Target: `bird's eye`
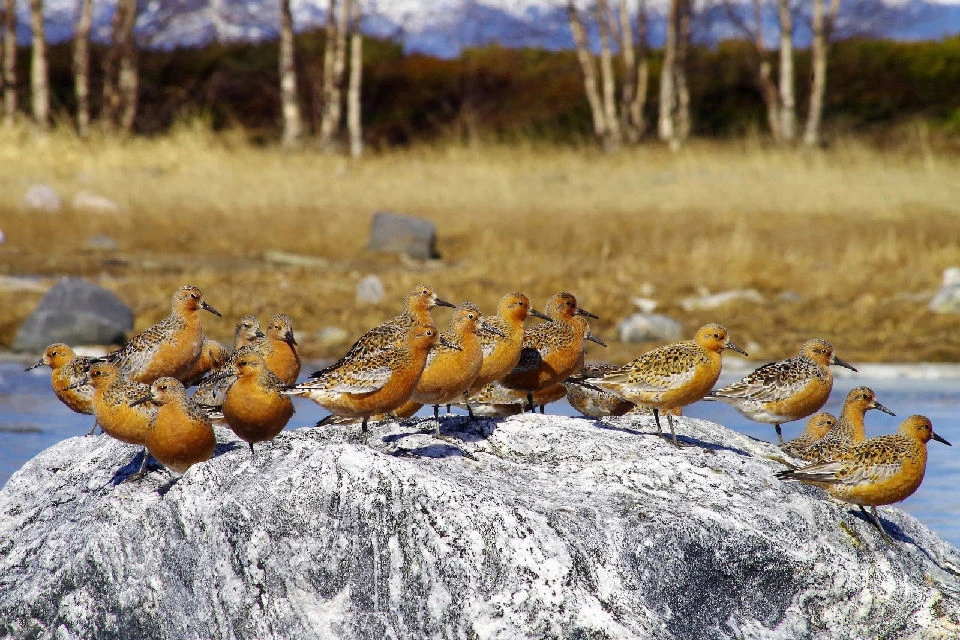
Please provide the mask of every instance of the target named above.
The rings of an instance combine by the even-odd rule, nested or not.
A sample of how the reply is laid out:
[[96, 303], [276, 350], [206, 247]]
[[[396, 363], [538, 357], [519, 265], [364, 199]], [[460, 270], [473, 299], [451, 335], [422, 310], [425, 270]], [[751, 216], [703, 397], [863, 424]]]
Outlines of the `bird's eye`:
[[720, 339], [721, 338], [720, 334], [716, 333], [715, 333], [713, 337], [716, 339]]
[[195, 293], [192, 293], [191, 296], [192, 299], [199, 300], [201, 296]]

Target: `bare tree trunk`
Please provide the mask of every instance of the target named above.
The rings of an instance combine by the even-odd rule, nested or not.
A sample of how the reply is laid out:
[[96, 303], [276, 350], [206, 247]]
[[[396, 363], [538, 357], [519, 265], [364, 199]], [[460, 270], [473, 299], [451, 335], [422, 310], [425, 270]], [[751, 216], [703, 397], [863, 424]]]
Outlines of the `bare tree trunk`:
[[75, 30], [73, 64], [75, 87], [75, 94], [77, 102], [77, 128], [80, 136], [85, 137], [89, 134], [90, 115], [89, 96], [89, 68], [90, 64], [89, 39], [92, 20], [93, 0], [81, 0], [80, 11]]
[[[328, 150], [333, 147], [334, 139], [340, 127], [342, 118], [342, 87], [345, 64], [347, 20], [349, 5], [348, 0], [340, 0], [336, 19], [334, 23], [332, 43], [328, 42], [326, 53], [332, 55], [329, 65], [329, 82], [325, 76], [324, 83], [326, 97], [321, 125], [320, 140], [321, 147]], [[331, 2], [331, 14], [328, 18], [328, 24], [327, 33], [329, 38], [331, 34], [330, 23], [333, 19]], [[328, 68], [325, 58], [325, 73]]]
[[616, 109], [615, 94], [615, 80], [613, 71], [610, 41], [610, 19], [609, 8], [607, 0], [597, 0], [596, 11], [600, 44], [600, 63], [603, 105], [603, 112], [605, 124], [605, 134], [602, 141], [604, 149], [609, 152], [617, 150], [620, 143], [620, 128]]
[[638, 139], [646, 132], [647, 123], [644, 114], [649, 88], [649, 21], [646, 9], [645, 0], [640, 0], [637, 19], [638, 43], [638, 52], [637, 75], [635, 96], [629, 110], [631, 119]]
[[[757, 58], [757, 79], [766, 110], [768, 126], [774, 140], [781, 140], [781, 134], [779, 104], [777, 89], [772, 80], [772, 66], [765, 43], [763, 33], [762, 0], [753, 0], [753, 25], [751, 29], [744, 25], [743, 30], [751, 32], [755, 54]], [[730, 8], [731, 15], [737, 8]]]
[[813, 36], [811, 47], [812, 66], [811, 85], [809, 108], [804, 135], [804, 143], [809, 146], [817, 146], [820, 142], [820, 129], [826, 83], [827, 65], [827, 60], [830, 32], [839, 7], [839, 0], [832, 0], [826, 16], [824, 10], [824, 0], [814, 0], [814, 6], [812, 26]]
[[320, 112], [320, 126], [319, 126], [321, 145], [330, 137], [329, 106], [333, 92], [333, 74], [334, 54], [336, 38], [336, 21], [335, 16], [336, 0], [328, 0], [326, 16], [323, 63]]
[[138, 106], [139, 71], [138, 64], [138, 53], [134, 36], [134, 29], [138, 13], [138, 0], [119, 0], [127, 6], [123, 16], [122, 33], [122, 45], [120, 49], [120, 66], [118, 76], [118, 85], [121, 104], [120, 123], [121, 130], [125, 133], [130, 133], [133, 128]]
[[796, 113], [794, 87], [794, 76], [792, 26], [792, 18], [789, 4], [789, 0], [779, 0], [780, 55], [779, 91], [780, 113], [780, 127], [782, 140], [789, 142], [793, 141], [796, 135]]
[[127, 6], [123, 0], [119, 0], [111, 21], [111, 43], [105, 54], [103, 62], [103, 81], [101, 115], [101, 119], [106, 129], [115, 129], [119, 116], [122, 104], [122, 99], [119, 92], [118, 79], [122, 41], [122, 28], [125, 20], [124, 16]]
[[295, 146], [298, 142], [302, 132], [302, 128], [298, 96], [298, 91], [295, 58], [295, 46], [293, 22], [290, 6], [290, 0], [280, 0], [280, 22], [279, 67], [282, 121], [283, 130], [282, 135], [282, 145], [288, 147]]
[[660, 83], [658, 133], [660, 140], [670, 142], [672, 147], [675, 139], [676, 92], [675, 87], [675, 70], [677, 54], [677, 41], [679, 17], [679, 6], [682, 0], [671, 0], [669, 9], [664, 50], [664, 58], [661, 72]]
[[639, 138], [633, 118], [633, 109], [636, 93], [636, 55], [631, 22], [626, 0], [619, 0], [618, 7], [619, 29], [620, 38], [619, 43], [623, 66], [623, 80], [621, 89], [620, 108], [620, 126], [624, 139], [633, 145]]
[[16, 21], [16, 0], [6, 0], [3, 28], [3, 47], [4, 51], [2, 72], [4, 81], [3, 105], [4, 120], [7, 127], [14, 125], [17, 109], [17, 92], [16, 60], [17, 44]]
[[347, 121], [350, 143], [350, 154], [354, 159], [362, 156], [363, 148], [361, 114], [362, 58], [361, 9], [359, 0], [352, 0], [350, 51], [350, 71], [348, 83], [347, 108]]
[[606, 135], [606, 125], [597, 82], [597, 75], [593, 57], [590, 52], [582, 20], [572, 0], [568, 0], [567, 9], [572, 34], [584, 82], [585, 93], [590, 107], [595, 136], [602, 141]]
[[49, 122], [49, 82], [42, 0], [30, 0], [30, 6], [32, 37], [31, 80], [31, 96], [33, 117], [37, 125], [45, 129]]
[[688, 138], [691, 130], [689, 85], [687, 80], [688, 60], [691, 41], [691, 0], [681, 0], [678, 28], [676, 62], [674, 66], [675, 84], [677, 96], [677, 112], [675, 132], [676, 142], [670, 146], [676, 147]]

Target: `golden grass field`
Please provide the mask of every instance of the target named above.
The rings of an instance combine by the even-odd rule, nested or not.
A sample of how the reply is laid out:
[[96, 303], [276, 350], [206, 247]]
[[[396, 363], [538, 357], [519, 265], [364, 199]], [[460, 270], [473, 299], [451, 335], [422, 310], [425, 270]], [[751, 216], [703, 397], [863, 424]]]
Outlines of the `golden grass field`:
[[[248, 145], [240, 133], [213, 135], [200, 126], [184, 125], [164, 139], [81, 140], [60, 131], [39, 139], [24, 128], [0, 133], [0, 214], [2, 273], [8, 275], [80, 275], [111, 289], [135, 309], [138, 330], [167, 315], [172, 292], [183, 283], [197, 284], [225, 318], [204, 317], [208, 334], [229, 344], [236, 318], [254, 312], [264, 321], [281, 310], [292, 317], [307, 357], [336, 357], [361, 331], [398, 313], [403, 292], [425, 281], [450, 301], [473, 300], [489, 313], [505, 292], [520, 289], [540, 308], [553, 292], [571, 290], [584, 307], [602, 316], [593, 329], [611, 348], [589, 347], [588, 360], [626, 361], [652, 345], [618, 343], [615, 324], [635, 309], [630, 298], [649, 293], [663, 312], [682, 321], [688, 334], [707, 321], [725, 323], [733, 339], [759, 361], [791, 356], [802, 339], [825, 336], [848, 361], [948, 361], [960, 359], [960, 317], [930, 313], [926, 308], [945, 267], [960, 264], [960, 158], [905, 147], [885, 153], [853, 141], [840, 141], [826, 151], [778, 150], [755, 141], [695, 143], [675, 155], [655, 144], [610, 156], [591, 149], [532, 145], [441, 145], [386, 152], [355, 161], [307, 150], [292, 153]], [[418, 215], [437, 223], [442, 261], [423, 263], [364, 252], [372, 213], [381, 209]], [[123, 205], [123, 214], [28, 212], [19, 207], [27, 186], [37, 183], [53, 185], [67, 203], [80, 189], [99, 193]], [[768, 299], [765, 304], [739, 303], [712, 310], [685, 312], [677, 304], [682, 297], [745, 287], [757, 288]], [[0, 347], [10, 347], [17, 327], [37, 303], [40, 293], [0, 291]], [[355, 301], [356, 282], [371, 272], [381, 276], [388, 295], [381, 305], [361, 307]], [[324, 258], [325, 267], [279, 264], [265, 257], [273, 250]], [[83, 249], [86, 238], [106, 233], [120, 244], [116, 253]], [[339, 344], [322, 344], [314, 334], [324, 327], [342, 327], [349, 336]], [[785, 292], [799, 293], [800, 301], [779, 300]], [[437, 323], [445, 326], [449, 312], [439, 311]]]

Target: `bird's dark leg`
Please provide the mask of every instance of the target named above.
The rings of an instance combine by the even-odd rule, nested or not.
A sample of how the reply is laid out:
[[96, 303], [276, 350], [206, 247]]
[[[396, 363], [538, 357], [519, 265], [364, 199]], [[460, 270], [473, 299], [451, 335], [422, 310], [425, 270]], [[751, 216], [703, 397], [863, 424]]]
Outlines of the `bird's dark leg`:
[[540, 405], [540, 413], [543, 414], [545, 413], [545, 405]]
[[653, 413], [655, 420], [656, 425], [658, 430], [657, 433], [658, 436], [663, 437], [663, 433], [661, 425], [659, 418], [659, 411], [657, 408], [653, 408]]
[[253, 456], [255, 455], [254, 446], [252, 442], [249, 442], [248, 444], [251, 452], [251, 456]]
[[433, 405], [434, 419], [437, 420], [439, 419], [439, 406], [440, 405], [437, 404]]
[[88, 436], [92, 436], [97, 428], [99, 426], [97, 421], [95, 420], [94, 424], [86, 435]]
[[536, 411], [533, 400], [532, 392], [528, 392], [527, 397], [530, 412], [531, 412], [535, 413]]
[[134, 481], [138, 481], [142, 479], [146, 473], [146, 469], [147, 461], [150, 455], [145, 446], [143, 449], [143, 456], [141, 464], [137, 472], [130, 475], [125, 481], [129, 482]]
[[865, 509], [862, 505], [858, 505], [859, 508], [867, 518], [881, 533], [886, 539], [888, 541], [892, 542], [892, 539], [888, 532], [884, 529], [881, 523], [875, 506], [871, 507], [872, 514]]
[[468, 392], [464, 390], [463, 395], [464, 399], [464, 403], [468, 412], [469, 418], [473, 419], [474, 415], [471, 406], [470, 407]]
[[681, 446], [677, 438], [671, 412], [666, 413], [667, 419], [670, 429], [673, 443], [675, 447], [680, 448]]
[[782, 434], [781, 427], [779, 423], [778, 423], [774, 425], [776, 430], [777, 435], [779, 440], [779, 444], [782, 445], [784, 444], [784, 440]]

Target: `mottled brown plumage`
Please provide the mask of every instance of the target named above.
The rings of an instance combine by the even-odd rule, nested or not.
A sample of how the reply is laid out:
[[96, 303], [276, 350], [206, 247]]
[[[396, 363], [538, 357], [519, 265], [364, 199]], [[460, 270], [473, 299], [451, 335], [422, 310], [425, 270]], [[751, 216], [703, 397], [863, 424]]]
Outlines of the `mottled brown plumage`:
[[156, 405], [147, 403], [131, 406], [131, 403], [141, 398], [149, 392], [149, 386], [123, 378], [115, 364], [106, 362], [92, 364], [88, 374], [90, 382], [94, 389], [93, 411], [98, 423], [106, 434], [116, 439], [132, 444], [144, 445], [150, 423], [157, 411]]
[[251, 345], [239, 349], [235, 358], [236, 378], [225, 394], [225, 400], [221, 409], [225, 420], [237, 436], [249, 443], [252, 452], [254, 443], [273, 439], [286, 425], [294, 412], [294, 407], [289, 397], [281, 393], [287, 385], [274, 373], [267, 368], [262, 358]]
[[566, 390], [566, 396], [570, 404], [575, 410], [588, 417], [597, 418], [607, 416], [622, 416], [636, 407], [633, 403], [625, 400], [610, 392], [585, 382], [589, 378], [601, 377], [617, 369], [615, 365], [603, 363], [599, 363], [586, 366], [577, 374], [567, 379], [563, 384]]
[[297, 380], [301, 370], [301, 362], [297, 343], [294, 336], [292, 320], [285, 314], [275, 314], [267, 328], [266, 335], [267, 340], [263, 349], [259, 351], [268, 369], [274, 373], [287, 385], [293, 385]]
[[[587, 383], [611, 392], [624, 400], [653, 409], [659, 435], [663, 435], [658, 415], [661, 410], [681, 408], [703, 398], [717, 381], [722, 365], [721, 352], [725, 349], [732, 349], [746, 355], [745, 351], [730, 341], [726, 328], [717, 324], [708, 324], [699, 329], [694, 339], [663, 346], [643, 354], [630, 363], [597, 377], [586, 379]], [[671, 414], [667, 413], [673, 443], [678, 446]]]
[[83, 414], [93, 414], [93, 404], [94, 388], [90, 384], [82, 382], [87, 378], [89, 369], [94, 362], [93, 358], [78, 355], [67, 345], [63, 343], [55, 343], [46, 347], [42, 356], [37, 362], [26, 369], [26, 371], [45, 365], [51, 367], [51, 385], [57, 397], [68, 407], [75, 412]]
[[160, 406], [149, 426], [146, 439], [146, 446], [151, 455], [169, 469], [182, 474], [195, 464], [212, 458], [216, 443], [214, 431], [205, 410], [188, 399], [182, 383], [171, 377], [162, 377], [153, 382], [148, 394], [134, 403], [154, 402]]
[[802, 453], [828, 433], [836, 424], [837, 420], [832, 414], [826, 412], [822, 412], [811, 416], [806, 425], [803, 432], [800, 436], [779, 446], [786, 453], [794, 457], [801, 457]]
[[835, 356], [832, 344], [823, 339], [813, 339], [802, 343], [798, 355], [792, 358], [763, 365], [740, 380], [708, 394], [704, 399], [721, 401], [735, 408], [751, 420], [774, 424], [780, 444], [784, 444], [780, 424], [806, 417], [821, 409], [826, 402], [833, 387], [833, 375], [828, 365], [834, 364], [856, 371], [852, 366]]
[[842, 460], [828, 460], [795, 470], [785, 471], [777, 474], [780, 479], [797, 480], [823, 488], [833, 497], [860, 507], [871, 506], [873, 513], [873, 524], [885, 534], [876, 512], [876, 507], [901, 501], [913, 494], [919, 488], [924, 476], [927, 457], [926, 445], [931, 438], [948, 445], [951, 444], [934, 432], [932, 424], [926, 416], [914, 415], [903, 421], [896, 434], [885, 435], [864, 440], [849, 447]]
[[187, 376], [200, 355], [203, 339], [202, 327], [198, 311], [203, 309], [221, 317], [219, 312], [207, 304], [198, 288], [187, 285], [179, 289], [173, 296], [170, 316], [136, 335], [117, 351], [108, 355], [105, 359], [116, 364], [124, 376], [131, 380], [148, 384], [160, 377], [169, 376], [181, 379]]
[[524, 337], [524, 323], [528, 316], [540, 317], [545, 320], [551, 320], [548, 316], [532, 308], [528, 297], [519, 292], [513, 292], [502, 297], [499, 303], [496, 316], [485, 316], [482, 321], [482, 325], [491, 327], [500, 332], [502, 336], [492, 332], [483, 332], [479, 335], [483, 357], [481, 369], [471, 386], [470, 393], [474, 393], [507, 375], [518, 364]]
[[867, 410], [876, 409], [892, 415], [896, 415], [878, 402], [872, 389], [865, 387], [856, 387], [849, 392], [842, 407], [840, 417], [835, 426], [822, 438], [803, 451], [798, 451], [796, 457], [810, 461], [827, 461], [841, 458], [849, 448], [865, 439], [865, 432], [864, 417]]
[[190, 371], [184, 377], [183, 383], [185, 387], [189, 387], [198, 384], [207, 376], [224, 365], [230, 357], [230, 352], [221, 344], [217, 341], [204, 336], [202, 341], [200, 357], [196, 361]]

